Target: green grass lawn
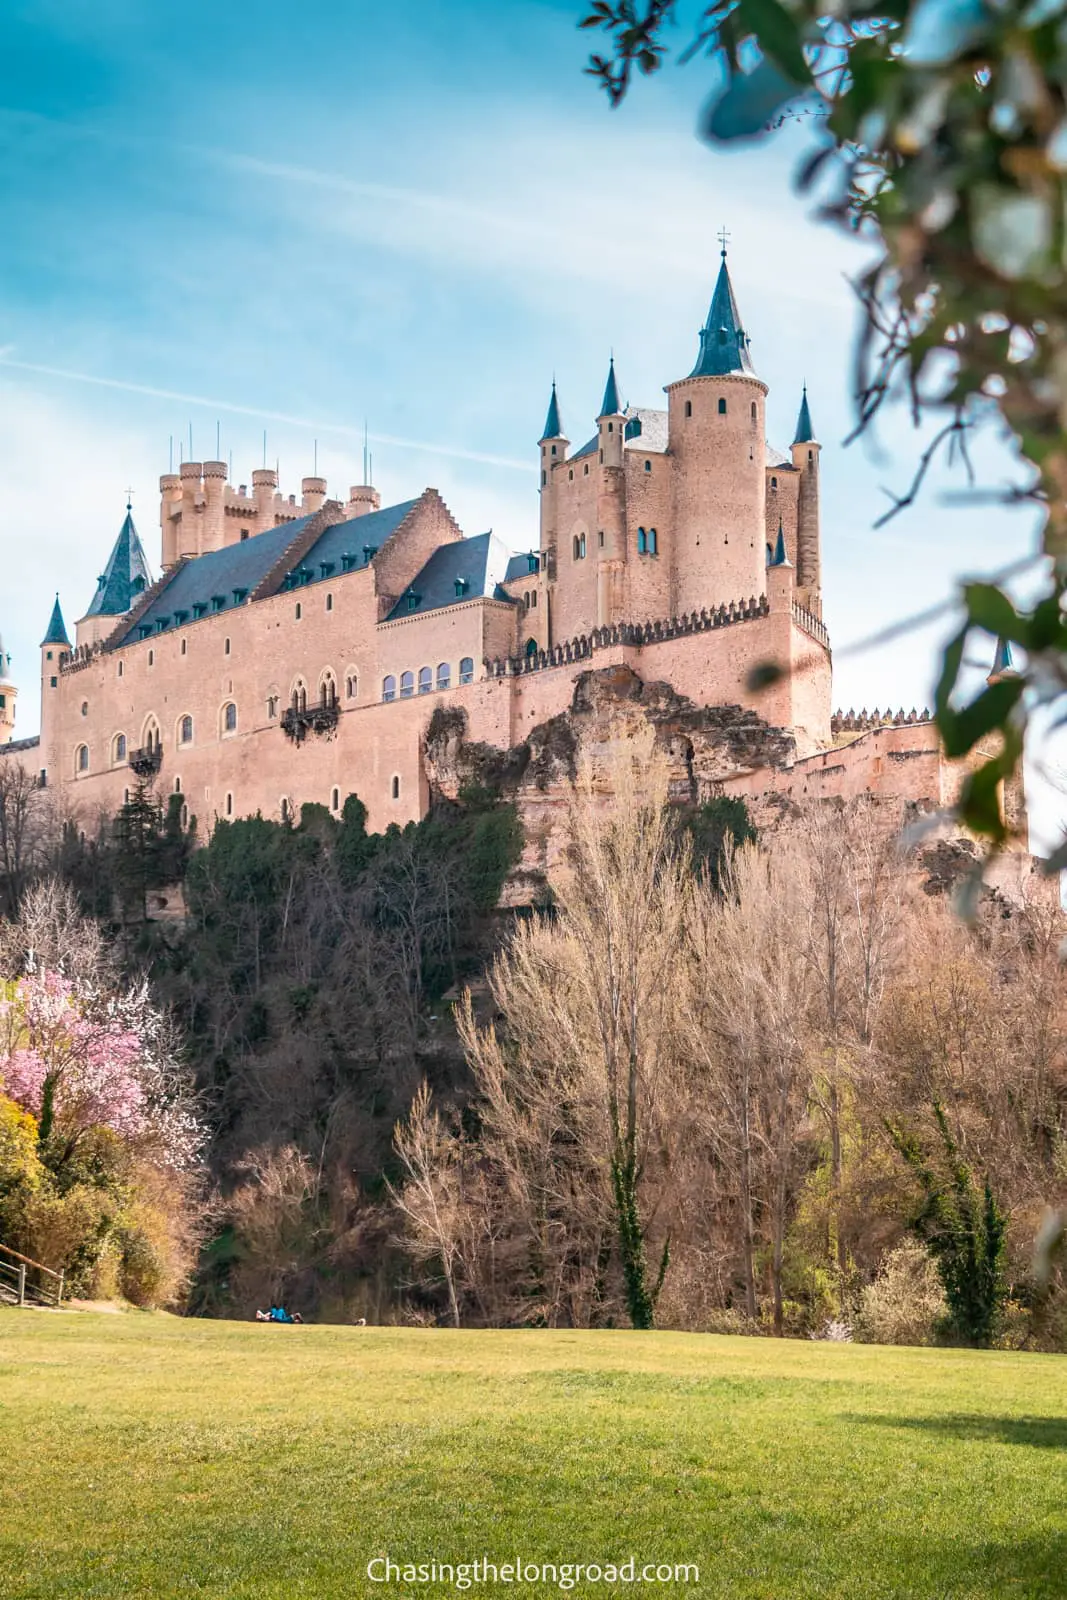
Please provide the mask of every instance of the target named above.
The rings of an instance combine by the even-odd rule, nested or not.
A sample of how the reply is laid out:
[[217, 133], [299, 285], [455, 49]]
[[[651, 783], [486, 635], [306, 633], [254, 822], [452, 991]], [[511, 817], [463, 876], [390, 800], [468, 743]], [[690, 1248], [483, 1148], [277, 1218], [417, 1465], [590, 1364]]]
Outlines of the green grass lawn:
[[[1064, 1596], [1067, 1592], [1067, 1362], [1064, 1358], [809, 1344], [660, 1333], [515, 1333], [271, 1327], [143, 1315], [57, 1314], [0, 1311], [0, 1593], [2, 1597], [344, 1597], [457, 1592], [448, 1585], [376, 1584], [366, 1578], [367, 1562], [388, 1552], [396, 1562], [616, 1562], [696, 1563], [699, 1586], [579, 1584], [577, 1594], [654, 1592], [782, 1600], [806, 1597]], [[499, 1595], [561, 1593], [543, 1583], [494, 1586]]]

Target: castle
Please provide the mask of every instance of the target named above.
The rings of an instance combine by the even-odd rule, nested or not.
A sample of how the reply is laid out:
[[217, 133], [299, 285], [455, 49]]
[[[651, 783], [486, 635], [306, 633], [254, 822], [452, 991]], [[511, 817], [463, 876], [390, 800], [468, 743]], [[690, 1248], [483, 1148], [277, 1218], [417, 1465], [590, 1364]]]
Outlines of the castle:
[[593, 668], [627, 668], [645, 683], [663, 682], [699, 707], [740, 706], [780, 733], [774, 760], [719, 773], [715, 784], [758, 805], [774, 798], [870, 792], [936, 806], [951, 801], [955, 783], [927, 717], [831, 726], [831, 657], [820, 586], [820, 451], [805, 390], [788, 453], [766, 444], [766, 386], [754, 369], [724, 251], [693, 371], [665, 385], [666, 410], [624, 404], [612, 359], [594, 434], [572, 450], [554, 385], [539, 449], [540, 535], [536, 548], [512, 552], [492, 532], [465, 536], [435, 489], [387, 508], [369, 483], [331, 501], [323, 478], [303, 478], [300, 502], [279, 493], [276, 471], [256, 470], [250, 490], [229, 486], [225, 463], [188, 461], [161, 478], [161, 576], [154, 582], [130, 509], [72, 644], [58, 597], [41, 648], [40, 738], [12, 740], [15, 690], [0, 647], [0, 753], [19, 759], [78, 812], [117, 810], [139, 779], [151, 779], [163, 795], [178, 792], [204, 835], [215, 821], [257, 813], [286, 820], [311, 800], [338, 811], [349, 792], [361, 795], [373, 830], [420, 817], [432, 798], [425, 737], [435, 707], [460, 708], [468, 740], [506, 751], [571, 705], [577, 677]]

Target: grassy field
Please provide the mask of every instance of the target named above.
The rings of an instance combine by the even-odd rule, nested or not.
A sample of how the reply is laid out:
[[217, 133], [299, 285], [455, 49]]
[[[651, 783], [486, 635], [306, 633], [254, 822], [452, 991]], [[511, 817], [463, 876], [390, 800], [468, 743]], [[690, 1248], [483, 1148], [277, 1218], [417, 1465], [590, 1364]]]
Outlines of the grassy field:
[[[696, 1563], [699, 1585], [578, 1584], [580, 1595], [646, 1592], [782, 1600], [818, 1597], [1064, 1596], [1067, 1592], [1067, 1360], [1049, 1357], [834, 1346], [666, 1334], [514, 1333], [263, 1327], [148, 1316], [0, 1311], [0, 1595], [14, 1597], [344, 1597], [458, 1592], [450, 1586], [368, 1582], [367, 1562], [388, 1552], [396, 1562], [490, 1561]], [[496, 1593], [560, 1594], [552, 1581], [496, 1588]]]

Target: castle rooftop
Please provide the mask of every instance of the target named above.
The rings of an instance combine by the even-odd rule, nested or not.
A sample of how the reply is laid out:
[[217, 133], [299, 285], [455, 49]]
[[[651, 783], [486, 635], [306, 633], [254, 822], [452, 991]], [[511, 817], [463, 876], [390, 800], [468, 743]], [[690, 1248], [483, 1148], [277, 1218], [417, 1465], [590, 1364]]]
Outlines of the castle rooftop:
[[129, 611], [137, 598], [152, 582], [148, 563], [132, 517], [131, 507], [127, 504], [126, 515], [104, 572], [98, 580], [97, 588], [86, 616], [120, 616]]
[[408, 591], [395, 605], [385, 620], [395, 621], [477, 598], [493, 598], [514, 604], [513, 598], [501, 587], [509, 578], [530, 570], [527, 557], [518, 558], [522, 563], [518, 574], [511, 572], [516, 560], [498, 536], [488, 533], [448, 543], [437, 549], [412, 581]]

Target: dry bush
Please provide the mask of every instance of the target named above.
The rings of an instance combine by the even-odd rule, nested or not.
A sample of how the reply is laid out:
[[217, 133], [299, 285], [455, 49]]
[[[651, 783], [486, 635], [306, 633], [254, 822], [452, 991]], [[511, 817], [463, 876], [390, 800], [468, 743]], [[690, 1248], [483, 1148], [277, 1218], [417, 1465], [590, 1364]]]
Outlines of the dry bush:
[[908, 1345], [929, 1345], [935, 1342], [938, 1324], [948, 1311], [935, 1261], [918, 1241], [907, 1239], [886, 1255], [875, 1280], [863, 1290], [853, 1326], [855, 1337], [865, 1343]]

